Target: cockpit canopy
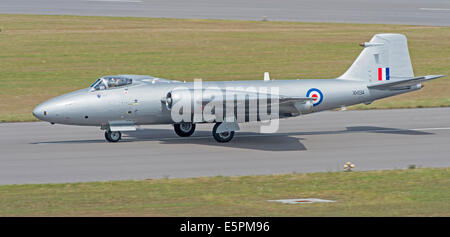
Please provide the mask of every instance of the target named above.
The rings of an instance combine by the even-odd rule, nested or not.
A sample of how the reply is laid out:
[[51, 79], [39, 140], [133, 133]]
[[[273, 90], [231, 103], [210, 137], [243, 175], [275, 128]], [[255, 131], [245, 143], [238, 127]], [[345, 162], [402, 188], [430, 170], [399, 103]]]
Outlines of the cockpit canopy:
[[142, 75], [122, 74], [124, 75], [104, 76], [96, 80], [90, 87], [90, 91], [106, 90], [110, 89], [121, 88], [133, 85], [146, 85], [164, 83], [180, 83], [180, 81], [164, 79], [147, 75]]
[[123, 76], [106, 76], [100, 78], [89, 87], [96, 91], [99, 90], [104, 90], [109, 89], [131, 85], [133, 81], [131, 78]]

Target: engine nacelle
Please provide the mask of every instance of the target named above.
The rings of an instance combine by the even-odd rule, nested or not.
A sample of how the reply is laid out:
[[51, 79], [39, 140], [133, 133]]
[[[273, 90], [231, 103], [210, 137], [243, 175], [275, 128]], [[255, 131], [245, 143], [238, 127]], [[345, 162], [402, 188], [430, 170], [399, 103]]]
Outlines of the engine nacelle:
[[313, 104], [311, 100], [307, 100], [309, 101], [297, 102], [295, 104], [296, 109], [301, 113], [299, 114], [308, 114], [312, 112]]
[[180, 90], [175, 90], [168, 92], [164, 100], [165, 100], [166, 108], [169, 110], [171, 110], [174, 104], [181, 102], [184, 104], [190, 104], [192, 105], [194, 101], [194, 91], [192, 90], [186, 89], [182, 89]]

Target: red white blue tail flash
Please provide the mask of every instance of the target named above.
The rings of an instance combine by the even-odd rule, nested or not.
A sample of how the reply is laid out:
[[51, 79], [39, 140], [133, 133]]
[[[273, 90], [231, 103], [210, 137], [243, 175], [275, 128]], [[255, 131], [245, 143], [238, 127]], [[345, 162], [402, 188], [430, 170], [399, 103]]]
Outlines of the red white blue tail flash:
[[389, 80], [390, 78], [390, 74], [389, 70], [390, 71], [388, 67], [386, 68], [378, 68], [378, 81], [382, 81]]

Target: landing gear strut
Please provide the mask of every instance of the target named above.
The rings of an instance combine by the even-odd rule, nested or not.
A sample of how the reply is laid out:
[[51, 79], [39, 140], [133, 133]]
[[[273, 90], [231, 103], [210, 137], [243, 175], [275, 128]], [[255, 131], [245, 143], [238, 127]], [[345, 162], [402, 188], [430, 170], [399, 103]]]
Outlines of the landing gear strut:
[[192, 135], [194, 133], [195, 129], [195, 124], [191, 123], [180, 123], [178, 124], [174, 124], [174, 129], [176, 134], [181, 137], [188, 137]]
[[213, 128], [213, 131], [212, 131], [214, 139], [218, 142], [223, 143], [225, 143], [231, 141], [234, 136], [235, 131], [226, 131], [221, 133], [217, 133], [217, 128], [222, 124], [220, 123], [216, 123]]
[[111, 131], [107, 130], [105, 133], [105, 137], [108, 142], [118, 142], [121, 138], [121, 132], [119, 131]]

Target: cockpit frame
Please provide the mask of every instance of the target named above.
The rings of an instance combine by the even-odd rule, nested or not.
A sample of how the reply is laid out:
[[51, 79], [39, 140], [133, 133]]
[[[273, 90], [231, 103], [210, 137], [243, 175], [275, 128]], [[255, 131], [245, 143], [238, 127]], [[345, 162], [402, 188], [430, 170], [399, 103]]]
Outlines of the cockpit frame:
[[133, 83], [133, 79], [128, 77], [120, 76], [106, 76], [98, 78], [90, 87], [92, 91], [107, 90], [111, 89], [120, 88], [131, 85]]

